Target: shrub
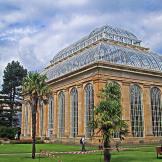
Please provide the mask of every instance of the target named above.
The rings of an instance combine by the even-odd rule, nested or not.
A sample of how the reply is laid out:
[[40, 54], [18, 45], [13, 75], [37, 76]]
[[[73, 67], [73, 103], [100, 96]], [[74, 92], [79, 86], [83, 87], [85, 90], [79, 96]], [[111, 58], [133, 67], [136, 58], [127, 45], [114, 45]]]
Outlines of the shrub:
[[1, 126], [0, 129], [0, 138], [9, 139], [14, 139], [16, 133], [18, 128], [14, 128]]
[[[32, 144], [32, 139], [23, 139], [19, 140], [11, 140], [10, 143], [13, 144]], [[44, 142], [45, 141], [37, 140], [36, 139], [36, 143], [39, 144], [43, 144]]]

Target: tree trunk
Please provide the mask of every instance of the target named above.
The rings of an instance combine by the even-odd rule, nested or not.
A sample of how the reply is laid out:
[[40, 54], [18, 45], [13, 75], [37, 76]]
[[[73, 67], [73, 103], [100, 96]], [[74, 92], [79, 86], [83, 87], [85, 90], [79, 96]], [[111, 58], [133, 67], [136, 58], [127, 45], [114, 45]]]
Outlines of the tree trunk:
[[104, 162], [110, 162], [111, 158], [110, 147], [110, 142], [108, 138], [104, 139]]
[[35, 145], [36, 143], [36, 114], [37, 106], [37, 102], [35, 99], [32, 104], [32, 159], [35, 159], [35, 155], [36, 149]]

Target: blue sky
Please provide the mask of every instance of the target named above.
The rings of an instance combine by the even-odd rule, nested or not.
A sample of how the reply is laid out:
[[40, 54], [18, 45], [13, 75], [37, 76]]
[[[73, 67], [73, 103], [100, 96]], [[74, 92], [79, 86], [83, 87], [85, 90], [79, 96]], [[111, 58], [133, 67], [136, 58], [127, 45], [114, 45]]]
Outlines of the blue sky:
[[143, 46], [151, 48], [154, 51], [162, 54], [162, 0], [0, 0], [0, 86], [2, 83], [3, 70], [9, 61], [18, 60], [23, 66], [29, 70], [36, 71], [40, 70], [45, 67], [57, 52], [86, 35], [96, 28], [106, 24], [116, 27], [119, 27], [127, 30], [135, 34], [139, 39], [143, 41]]

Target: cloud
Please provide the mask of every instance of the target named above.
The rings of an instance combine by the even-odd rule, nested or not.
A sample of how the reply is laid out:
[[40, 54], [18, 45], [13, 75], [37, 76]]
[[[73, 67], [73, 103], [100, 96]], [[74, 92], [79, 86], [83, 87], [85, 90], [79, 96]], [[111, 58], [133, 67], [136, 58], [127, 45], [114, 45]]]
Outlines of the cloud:
[[[162, 53], [162, 46], [161, 48], [162, 40], [162, 32], [161, 28], [162, 24], [162, 3], [158, 0], [145, 0], [141, 1], [129, 0], [121, 1], [123, 0], [100, 0], [102, 1], [94, 0], [61, 0], [57, 1], [49, 0], [35, 0], [31, 1], [21, 0], [5, 0], [4, 2], [0, 1], [0, 66], [0, 78], [2, 78], [2, 72], [7, 63], [13, 60], [19, 60], [24, 66], [30, 70], [40, 70], [49, 63], [49, 62], [57, 52], [88, 34], [97, 27], [107, 24], [113, 26], [122, 28], [132, 32], [140, 39], [143, 40], [143, 45], [149, 47], [155, 51]], [[2, 79], [0, 79], [0, 84], [2, 83]]]

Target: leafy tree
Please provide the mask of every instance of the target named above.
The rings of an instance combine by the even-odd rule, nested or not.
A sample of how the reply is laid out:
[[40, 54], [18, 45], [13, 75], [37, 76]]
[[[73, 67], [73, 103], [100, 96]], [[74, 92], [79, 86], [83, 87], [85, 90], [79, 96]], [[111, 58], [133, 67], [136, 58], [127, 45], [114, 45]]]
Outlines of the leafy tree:
[[94, 114], [95, 112], [95, 117], [93, 122], [91, 124], [93, 128], [98, 128], [102, 135], [103, 136], [104, 152], [104, 161], [106, 162], [110, 162], [111, 156], [110, 150], [110, 146], [111, 138], [113, 137], [113, 133], [115, 132], [119, 132], [120, 138], [122, 140], [124, 136], [127, 132], [127, 125], [125, 121], [121, 119], [121, 95], [120, 88], [118, 84], [114, 82], [110, 82], [112, 83], [107, 83], [103, 89], [102, 89], [100, 97], [101, 99], [99, 104], [96, 108]]
[[0, 101], [1, 106], [5, 104], [5, 106], [7, 106], [10, 108], [8, 112], [9, 126], [13, 126], [17, 124], [14, 123], [14, 114], [15, 114], [17, 110], [16, 109], [14, 110], [17, 106], [21, 106], [21, 101], [20, 103], [21, 97], [21, 91], [20, 87], [22, 84], [23, 79], [26, 75], [27, 74], [27, 70], [23, 68], [23, 66], [17, 61], [12, 61], [10, 64], [9, 62], [4, 71], [4, 72], [1, 96], [1, 103]]
[[23, 91], [24, 95], [28, 96], [29, 98], [29, 100], [28, 101], [31, 106], [32, 110], [32, 158], [35, 159], [35, 154], [36, 150], [35, 146], [36, 140], [36, 114], [38, 106], [38, 101], [46, 103], [50, 93], [48, 85], [47, 86], [46, 81], [47, 77], [36, 72], [35, 73], [29, 72], [27, 76], [24, 78], [23, 83]]

